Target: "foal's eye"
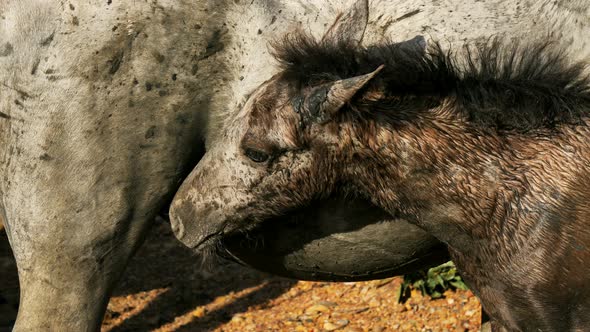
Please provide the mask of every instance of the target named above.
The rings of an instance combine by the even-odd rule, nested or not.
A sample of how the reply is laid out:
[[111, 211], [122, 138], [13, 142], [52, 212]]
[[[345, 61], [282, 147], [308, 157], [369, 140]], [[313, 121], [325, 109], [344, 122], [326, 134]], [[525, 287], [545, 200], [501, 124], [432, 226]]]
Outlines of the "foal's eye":
[[262, 151], [254, 149], [248, 148], [244, 150], [244, 152], [246, 156], [255, 162], [260, 163], [264, 162], [269, 159], [270, 155]]

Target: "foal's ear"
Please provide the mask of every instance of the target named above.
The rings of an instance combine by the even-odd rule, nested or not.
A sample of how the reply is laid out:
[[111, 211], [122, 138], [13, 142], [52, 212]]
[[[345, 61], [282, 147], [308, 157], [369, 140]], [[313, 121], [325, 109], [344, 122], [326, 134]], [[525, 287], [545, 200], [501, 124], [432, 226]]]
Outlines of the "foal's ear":
[[345, 79], [339, 80], [321, 85], [313, 89], [309, 94], [306, 100], [307, 115], [311, 121], [322, 124], [327, 122], [347, 103], [354, 97], [356, 93], [370, 82], [385, 66], [381, 65], [377, 69], [370, 73]]
[[357, 0], [347, 13], [340, 14], [330, 28], [327, 30], [322, 38], [322, 41], [327, 40], [331, 40], [336, 41], [341, 39], [344, 40], [351, 40], [356, 44], [360, 44], [363, 38], [368, 22], [368, 0]]

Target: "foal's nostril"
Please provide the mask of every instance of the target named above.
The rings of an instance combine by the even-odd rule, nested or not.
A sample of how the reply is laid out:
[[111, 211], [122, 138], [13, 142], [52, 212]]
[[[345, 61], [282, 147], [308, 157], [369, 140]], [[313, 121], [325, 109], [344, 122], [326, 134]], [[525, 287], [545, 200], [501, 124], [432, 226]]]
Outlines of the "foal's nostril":
[[171, 205], [169, 212], [171, 227], [177, 239], [190, 248], [200, 250], [200, 247], [206, 247], [205, 243], [213, 243], [222, 235], [224, 230], [226, 217], [220, 209], [220, 205], [215, 201], [207, 200], [202, 200], [202, 195], [197, 198], [181, 193], [176, 196]]
[[184, 227], [182, 223], [183, 222], [178, 221], [176, 218], [170, 217], [171, 225], [172, 230], [175, 235], [179, 240], [183, 238], [184, 236]]
[[178, 207], [182, 205], [175, 202], [170, 206], [169, 216], [172, 230], [176, 237], [180, 240], [185, 236], [185, 229], [184, 225], [182, 221], [182, 209]]

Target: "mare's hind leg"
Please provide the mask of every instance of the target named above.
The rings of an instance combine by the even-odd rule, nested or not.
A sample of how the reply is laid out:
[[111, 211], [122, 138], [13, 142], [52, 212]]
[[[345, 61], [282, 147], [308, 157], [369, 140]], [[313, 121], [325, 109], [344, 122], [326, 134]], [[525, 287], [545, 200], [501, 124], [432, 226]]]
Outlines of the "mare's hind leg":
[[[47, 204], [38, 206], [27, 204], [7, 210], [6, 226], [17, 262], [21, 291], [19, 311], [14, 331], [95, 331], [99, 329], [110, 294], [116, 282], [120, 277], [128, 260], [141, 241], [152, 213], [122, 199], [109, 200], [108, 204], [100, 204], [94, 215], [77, 210], [73, 204], [60, 206]], [[98, 204], [88, 200], [85, 204]], [[37, 201], [37, 197], [31, 197], [31, 201]]]

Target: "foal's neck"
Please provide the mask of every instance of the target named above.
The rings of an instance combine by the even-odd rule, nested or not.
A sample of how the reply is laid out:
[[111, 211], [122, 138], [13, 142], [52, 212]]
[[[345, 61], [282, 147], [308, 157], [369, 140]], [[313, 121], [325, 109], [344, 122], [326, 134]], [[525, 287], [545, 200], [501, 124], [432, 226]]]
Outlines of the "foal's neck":
[[501, 247], [502, 245], [519, 246], [515, 238], [523, 238], [521, 233], [526, 231], [520, 222], [531, 203], [527, 198], [531, 190], [527, 177], [527, 171], [538, 157], [539, 151], [534, 147], [549, 144], [538, 138], [527, 139], [474, 130], [464, 126], [444, 122], [424, 121], [418, 125], [408, 124], [401, 128], [384, 127], [379, 129], [376, 139], [364, 145], [366, 158], [354, 165], [351, 179], [365, 195], [372, 198], [374, 202], [394, 215], [398, 215], [422, 227], [451, 247], [460, 251], [475, 250], [474, 245]]

